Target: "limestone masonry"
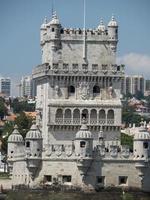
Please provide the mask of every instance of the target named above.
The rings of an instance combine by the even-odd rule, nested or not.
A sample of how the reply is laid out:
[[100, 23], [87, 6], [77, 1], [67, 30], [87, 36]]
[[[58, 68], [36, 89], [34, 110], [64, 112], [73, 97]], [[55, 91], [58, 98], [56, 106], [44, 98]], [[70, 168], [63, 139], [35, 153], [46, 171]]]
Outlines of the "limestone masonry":
[[85, 189], [98, 189], [102, 187], [116, 187], [123, 186], [137, 188], [150, 192], [150, 136], [143, 123], [135, 135], [133, 152], [126, 146], [121, 146], [120, 141], [120, 134], [122, 105], [120, 99], [121, 80], [124, 76], [124, 65], [117, 66], [116, 61], [116, 54], [118, 38], [118, 24], [113, 16], [106, 28], [102, 20], [96, 29], [64, 29], [55, 13], [52, 19], [49, 23], [46, 19], [41, 27], [41, 32], [42, 64], [36, 67], [33, 71], [33, 78], [36, 83], [37, 96], [36, 109], [38, 112], [36, 122], [27, 134], [24, 141], [16, 126], [8, 141], [8, 159], [10, 172], [12, 175], [12, 185], [26, 185], [30, 187], [38, 187], [42, 185], [63, 185]]

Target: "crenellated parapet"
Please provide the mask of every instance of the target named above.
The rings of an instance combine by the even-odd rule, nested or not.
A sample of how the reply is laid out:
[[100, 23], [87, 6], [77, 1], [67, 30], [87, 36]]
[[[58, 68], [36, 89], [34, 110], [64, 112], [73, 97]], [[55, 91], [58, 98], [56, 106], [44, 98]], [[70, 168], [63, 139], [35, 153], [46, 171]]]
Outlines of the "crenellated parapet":
[[84, 63], [83, 64], [77, 63], [71, 63], [73, 64], [67, 63], [54, 63], [51, 65], [50, 65], [47, 63], [46, 63], [36, 67], [33, 71], [33, 78], [37, 78], [41, 76], [50, 75], [61, 75], [66, 76], [70, 75], [79, 76], [101, 76], [119, 76], [123, 77], [124, 75], [124, 65], [110, 64], [102, 64], [94, 63], [89, 65]]

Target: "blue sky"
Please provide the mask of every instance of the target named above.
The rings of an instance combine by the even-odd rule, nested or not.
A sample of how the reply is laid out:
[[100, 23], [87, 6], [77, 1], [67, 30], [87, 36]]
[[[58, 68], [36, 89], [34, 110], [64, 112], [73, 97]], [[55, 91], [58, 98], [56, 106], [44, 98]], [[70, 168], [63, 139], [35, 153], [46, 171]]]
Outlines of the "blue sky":
[[[26, 75], [32, 72], [33, 67], [41, 63], [41, 57], [39, 32], [41, 24], [45, 16], [49, 19], [51, 18], [52, 0], [0, 0], [0, 74], [4, 76], [8, 76], [18, 80], [22, 75]], [[112, 14], [114, 14], [119, 24], [119, 41], [117, 58], [118, 56], [118, 62], [124, 62], [126, 65], [126, 70], [128, 74], [142, 74], [148, 78], [150, 73], [150, 0], [86, 0], [86, 11], [87, 15], [86, 20], [86, 28], [94, 28], [98, 26], [101, 16], [107, 26]], [[60, 19], [63, 27], [83, 27], [83, 0], [54, 0], [54, 7]]]

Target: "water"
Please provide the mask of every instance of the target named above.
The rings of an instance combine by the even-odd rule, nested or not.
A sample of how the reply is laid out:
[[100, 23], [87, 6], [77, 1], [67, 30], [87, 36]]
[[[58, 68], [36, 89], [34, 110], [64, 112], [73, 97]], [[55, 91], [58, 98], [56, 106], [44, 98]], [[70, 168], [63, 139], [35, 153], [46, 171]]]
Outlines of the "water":
[[110, 191], [95, 193], [91, 193], [87, 194], [75, 192], [74, 193], [68, 192], [58, 192], [40, 191], [23, 191], [17, 190], [19, 191], [11, 191], [6, 194], [5, 197], [0, 197], [0, 200], [150, 200], [150, 194], [138, 192], [134, 192], [126, 193], [123, 197], [121, 191]]

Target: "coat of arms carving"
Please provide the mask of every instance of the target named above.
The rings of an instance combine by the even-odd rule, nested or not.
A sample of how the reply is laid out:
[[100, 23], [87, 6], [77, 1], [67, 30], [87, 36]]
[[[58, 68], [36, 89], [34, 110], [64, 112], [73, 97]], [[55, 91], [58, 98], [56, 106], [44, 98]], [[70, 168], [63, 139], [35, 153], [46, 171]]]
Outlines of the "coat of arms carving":
[[79, 85], [79, 89], [80, 95], [83, 100], [85, 100], [89, 99], [90, 92], [89, 89], [89, 84], [86, 82], [81, 82]]

